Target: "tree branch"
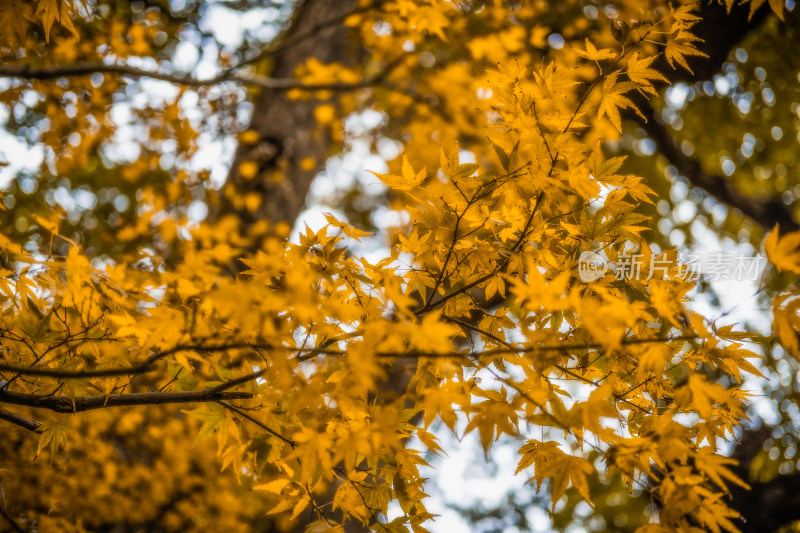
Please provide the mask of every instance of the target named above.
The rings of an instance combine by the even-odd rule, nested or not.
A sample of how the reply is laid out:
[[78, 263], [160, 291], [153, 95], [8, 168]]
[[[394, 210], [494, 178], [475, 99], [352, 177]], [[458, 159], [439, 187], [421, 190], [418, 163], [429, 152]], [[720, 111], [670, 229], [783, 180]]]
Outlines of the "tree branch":
[[[85, 370], [70, 370], [0, 364], [0, 370], [10, 370], [21, 374], [68, 379], [121, 376], [141, 373], [149, 369], [152, 364], [170, 354], [181, 351], [219, 351], [237, 348], [248, 348], [296, 353], [299, 361], [304, 361], [319, 355], [336, 356], [345, 356], [347, 351], [322, 347], [295, 347], [267, 344], [245, 343], [237, 343], [228, 345], [210, 346], [193, 346], [183, 345], [156, 354], [140, 365], [113, 369]], [[462, 351], [442, 352], [415, 350], [403, 351], [376, 351], [374, 355], [380, 358], [466, 357], [475, 358], [490, 357], [501, 355], [602, 348], [602, 343], [584, 343], [582, 344], [562, 344], [523, 346], [491, 349], [478, 352], [466, 352]], [[230, 380], [201, 392], [216, 394], [261, 377], [268, 369], [262, 369]], [[651, 343], [694, 340], [696, 336], [681, 335], [672, 337], [632, 338], [622, 340], [621, 345], [631, 345]], [[0, 402], [4, 401], [4, 394], [12, 394], [0, 389]], [[122, 396], [132, 396], [132, 394], [117, 394], [109, 397]], [[212, 398], [198, 401], [215, 401], [220, 398]], [[177, 402], [149, 402], [152, 403], [181, 403]], [[104, 395], [90, 398], [105, 398]], [[117, 405], [130, 405], [121, 402]], [[182, 394], [197, 394], [194, 392]]]
[[39, 427], [41, 423], [18, 414], [4, 409], [0, 407], [0, 420], [4, 420], [12, 423], [30, 431], [38, 433], [40, 432]]
[[216, 346], [194, 346], [180, 345], [170, 349], [161, 351], [152, 355], [144, 362], [126, 367], [79, 370], [29, 366], [0, 363], [0, 371], [8, 371], [23, 375], [70, 379], [93, 378], [123, 376], [145, 373], [158, 361], [170, 355], [184, 351], [205, 351], [209, 352], [251, 347], [249, 343], [235, 343]]
[[225, 400], [246, 399], [252, 398], [254, 394], [247, 392], [217, 392], [212, 389], [187, 392], [155, 392], [120, 394], [113, 394], [106, 396], [90, 396], [77, 398], [45, 396], [40, 395], [5, 391], [0, 392], [0, 403], [5, 403], [19, 405], [65, 413], [74, 413], [109, 407], [204, 402], [213, 402]]
[[294, 448], [299, 444], [285, 437], [265, 424], [229, 403], [224, 401], [217, 401], [216, 403], [248, 420], [289, 445]]
[[737, 209], [766, 229], [772, 229], [776, 224], [780, 226], [782, 231], [797, 231], [800, 226], [786, 206], [777, 198], [765, 200], [744, 195], [734, 188], [728, 179], [723, 176], [706, 173], [698, 162], [684, 153], [678, 146], [666, 126], [659, 120], [654, 109], [647, 103], [638, 106], [647, 118], [645, 123], [640, 125], [655, 144], [658, 152], [664, 155], [677, 170], [679, 174], [687, 178], [692, 185], [702, 189], [717, 200], [730, 207]]
[[372, 86], [378, 83], [385, 77], [385, 72], [356, 83], [333, 82], [314, 84], [306, 84], [291, 78], [273, 78], [245, 73], [235, 73], [233, 69], [227, 69], [212, 78], [200, 79], [187, 75], [175, 75], [126, 65], [84, 62], [70, 65], [35, 67], [28, 65], [12, 65], [0, 67], [0, 78], [15, 78], [33, 80], [45, 80], [57, 78], [87, 76], [99, 73], [110, 73], [135, 78], [149, 78], [187, 86], [209, 86], [228, 81], [257, 86], [268, 91], [287, 91], [296, 89], [312, 91], [322, 90], [345, 91]]
[[0, 505], [0, 515], [10, 524], [14, 531], [21, 533], [24, 533], [26, 530], [15, 520], [10, 516], [2, 505]]
[[[636, 104], [646, 118], [644, 125], [632, 114], [628, 115], [638, 122], [655, 144], [657, 151], [664, 155], [682, 176], [686, 177], [692, 185], [703, 190], [720, 202], [741, 212], [766, 229], [771, 229], [777, 224], [785, 231], [797, 231], [800, 226], [786, 206], [778, 198], [760, 199], [744, 195], [732, 186], [726, 177], [705, 172], [697, 161], [684, 154], [669, 131], [646, 98], [638, 96]], [[694, 83], [711, 79], [717, 74], [733, 49], [750, 33], [772, 14], [767, 5], [762, 6], [751, 18], [748, 5], [737, 4], [728, 13], [725, 5], [710, 3], [703, 6], [700, 20], [693, 30], [704, 41], [699, 47], [709, 58], [690, 57], [691, 71], [679, 70], [670, 75], [672, 82]], [[666, 60], [662, 55], [657, 68], [664, 72], [668, 69]]]
[[81, 370], [29, 366], [0, 363], [0, 371], [9, 371], [23, 375], [70, 379], [93, 378], [123, 376], [146, 373], [159, 361], [173, 354], [186, 351], [207, 352], [217, 352], [238, 349], [244, 349], [248, 348], [270, 350], [279, 350], [289, 352], [304, 350], [290, 347], [265, 343], [261, 344], [246, 342], [232, 342], [218, 345], [185, 344], [157, 352], [141, 363], [125, 367]]
[[264, 368], [264, 369], [241, 376], [222, 383], [210, 389], [208, 389], [216, 394], [243, 384], [257, 379], [264, 375], [270, 368]]

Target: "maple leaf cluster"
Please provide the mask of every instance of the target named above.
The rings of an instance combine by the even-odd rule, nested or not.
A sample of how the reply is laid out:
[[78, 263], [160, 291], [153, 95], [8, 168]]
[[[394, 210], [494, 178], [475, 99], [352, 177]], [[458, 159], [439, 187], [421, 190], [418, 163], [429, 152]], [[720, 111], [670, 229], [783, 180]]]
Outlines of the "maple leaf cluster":
[[[36, 215], [52, 241], [33, 248], [0, 234], [0, 374], [0, 419], [35, 434], [37, 440], [24, 455], [29, 464], [56, 465], [47, 475], [75, 478], [74, 490], [135, 492], [117, 465], [126, 463], [138, 481], [156, 487], [143, 516], [167, 515], [171, 529], [189, 528], [170, 505], [165, 486], [190, 495], [220, 468], [228, 472], [212, 482], [226, 495], [207, 515], [212, 528], [244, 528], [239, 521], [265, 510], [284, 525], [311, 515], [310, 531], [336, 531], [350, 520], [382, 531], [424, 531], [432, 516], [425, 503], [427, 453], [445, 453], [436, 434], [440, 427], [459, 437], [474, 431], [487, 454], [501, 437], [518, 443], [519, 468], [537, 488], [548, 486], [552, 511], [570, 489], [592, 506], [596, 481], [618, 475], [630, 491], [649, 490], [660, 509], [640, 531], [736, 531], [737, 514], [724, 500], [732, 485], [745, 486], [721, 450], [747, 418], [743, 375], [759, 376], [750, 333], [717, 326], [690, 308], [688, 294], [698, 285], [682, 273], [675, 256], [664, 272], [619, 279], [610, 272], [587, 284], [577, 276], [583, 252], [601, 252], [610, 259], [631, 253], [654, 257], [640, 208], [656, 196], [641, 177], [621, 172], [626, 158], [606, 156], [605, 142], [620, 137], [625, 110], [639, 114], [634, 97], [654, 93], [670, 76], [653, 65], [662, 54], [670, 66], [688, 69], [687, 57], [701, 57], [692, 28], [698, 20], [694, 4], [654, 6], [622, 35], [605, 27], [544, 63], [511, 57], [472, 78], [469, 63], [454, 61], [450, 88], [445, 75], [423, 79], [435, 92], [460, 91], [470, 110], [453, 118], [452, 128], [487, 140], [468, 157], [444, 125], [433, 144], [428, 121], [414, 122], [402, 157], [385, 172], [374, 172], [408, 222], [394, 231], [384, 258], [359, 256], [358, 242], [373, 235], [330, 214], [321, 230], [306, 228], [293, 243], [280, 227], [264, 222], [254, 228], [230, 217], [189, 226], [175, 204], [188, 203], [204, 178], [187, 171], [161, 187], [144, 185], [138, 217], [119, 232], [122, 241], [159, 233], [151, 248], [99, 257], [61, 233], [59, 221]], [[452, 2], [393, 0], [377, 15], [365, 10], [347, 22], [375, 52], [375, 62], [396, 60], [397, 43], [451, 42], [447, 21], [466, 27]], [[337, 84], [357, 84], [361, 73], [310, 62], [297, 73], [304, 86], [288, 88], [295, 99], [320, 98], [316, 117], [328, 129], [341, 111], [328, 102]], [[40, 0], [34, 10], [16, 2], [0, 8], [0, 26], [9, 28], [18, 21], [39, 21], [47, 41], [56, 22], [72, 32], [77, 1]], [[795, 289], [774, 300], [774, 330], [781, 343], [798, 358], [800, 294]], [[767, 253], [777, 269], [800, 274], [799, 234], [780, 235], [777, 230], [766, 240]], [[496, 41], [509, 50], [522, 49], [519, 39], [540, 39], [506, 29], [460, 50], [476, 62], [492, 55]], [[177, 100], [162, 107], [185, 155], [197, 152], [196, 135]], [[138, 54], [158, 29], [146, 20], [113, 47], [123, 58]], [[22, 517], [56, 529], [74, 521], [53, 495], [53, 512]], [[373, 98], [389, 109], [415, 105], [413, 98], [378, 87]], [[24, 472], [3, 461], [0, 480], [29, 495]], [[122, 172], [133, 181], [158, 165], [144, 156]], [[80, 454], [94, 453], [97, 479], [73, 470]], [[113, 133], [98, 110], [90, 121], [97, 138]], [[81, 168], [81, 152], [53, 165], [59, 173]], [[85, 87], [83, 106], [119, 87]], [[161, 486], [150, 472], [172, 468], [179, 474]], [[254, 162], [244, 162], [237, 170], [249, 180], [259, 172]], [[252, 212], [261, 200], [246, 196], [235, 200]], [[499, 4], [473, 16], [508, 15]], [[523, 5], [514, 17], [535, 16], [535, 8]], [[163, 451], [139, 442], [151, 438], [165, 442]], [[245, 132], [240, 142], [257, 145], [258, 134]], [[65, 254], [52, 253], [53, 241], [67, 242]], [[173, 251], [169, 262], [152, 251], [160, 247]], [[392, 32], [375, 32], [378, 16]], [[401, 56], [398, 77], [411, 65]], [[401, 371], [403, 386], [388, 387]], [[56, 89], [31, 82], [46, 95]], [[142, 123], [157, 119], [142, 110]], [[389, 513], [393, 501], [403, 512]]]

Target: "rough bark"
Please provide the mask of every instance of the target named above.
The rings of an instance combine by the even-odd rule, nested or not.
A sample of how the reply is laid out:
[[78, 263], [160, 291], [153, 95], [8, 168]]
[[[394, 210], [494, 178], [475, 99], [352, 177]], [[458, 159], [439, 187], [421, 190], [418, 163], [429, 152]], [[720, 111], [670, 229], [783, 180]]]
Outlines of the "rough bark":
[[[303, 207], [311, 183], [321, 164], [329, 154], [333, 142], [329, 136], [319, 131], [313, 110], [320, 102], [313, 100], [292, 100], [286, 93], [263, 90], [255, 101], [250, 128], [259, 134], [258, 142], [251, 144], [240, 143], [236, 151], [224, 191], [219, 215], [236, 214], [246, 225], [263, 220], [273, 223], [284, 222], [293, 224]], [[318, 31], [314, 36], [292, 44], [274, 56], [270, 77], [284, 79], [295, 76], [295, 69], [313, 57], [325, 64], [332, 63], [351, 64], [361, 56], [356, 44], [348, 39], [348, 28], [342, 23], [330, 25]], [[283, 39], [288, 41], [295, 35], [306, 33], [353, 10], [357, 4], [356, 0], [305, 0], [297, 9], [293, 23]], [[254, 211], [249, 211], [237, 201], [248, 193], [258, 193], [262, 204]], [[240, 164], [250, 161], [258, 166], [257, 174], [249, 179], [240, 173]], [[315, 164], [309, 168], [301, 162], [314, 160]]]

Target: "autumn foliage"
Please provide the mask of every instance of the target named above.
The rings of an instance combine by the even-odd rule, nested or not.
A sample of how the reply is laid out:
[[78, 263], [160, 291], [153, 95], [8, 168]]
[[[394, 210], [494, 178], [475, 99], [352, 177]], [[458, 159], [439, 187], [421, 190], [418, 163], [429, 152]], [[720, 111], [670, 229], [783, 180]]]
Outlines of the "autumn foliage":
[[[686, 305], [698, 283], [683, 271], [674, 251], [662, 252], [647, 235], [649, 216], [641, 210], [657, 198], [646, 177], [622, 171], [626, 157], [606, 150], [623, 132], [623, 121], [641, 116], [637, 101], [657, 94], [671, 76], [704, 56], [692, 29], [699, 20], [698, 4], [633, 0], [590, 17], [579, 2], [564, 2], [566, 47], [548, 48], [547, 2], [470, 2], [403, 0], [356, 4], [344, 23], [368, 60], [347, 67], [308, 61], [293, 80], [274, 80], [254, 61], [220, 55], [218, 76], [172, 73], [139, 58], [164, 53], [163, 43], [181, 33], [152, 10], [128, 13], [76, 0], [41, 0], [0, 5], [5, 104], [40, 117], [35, 142], [44, 148], [36, 196], [70, 182], [97, 192], [112, 185], [134, 205], [119, 213], [88, 213], [72, 217], [40, 200], [5, 206], [0, 259], [0, 479], [4, 520], [23, 531], [93, 531], [121, 522], [150, 531], [258, 531], [304, 524], [308, 531], [336, 531], [359, 523], [378, 531], [426, 531], [430, 521], [421, 467], [430, 453], [442, 454], [441, 432], [476, 433], [487, 455], [501, 436], [518, 442], [518, 473], [548, 492], [552, 511], [568, 492], [593, 505], [598, 485], [613, 479], [652, 501], [654, 512], [636, 531], [737, 531], [738, 513], [725, 502], [729, 488], [748, 484], [733, 473], [725, 445], [747, 420], [748, 394], [741, 386], [745, 375], [760, 376], [751, 330], [717, 325]], [[330, 214], [325, 226], [289, 240], [286, 221], [247, 220], [263, 200], [256, 194], [214, 184], [207, 171], [190, 164], [208, 132], [233, 135], [245, 146], [260, 141], [253, 129], [236, 132], [234, 101], [249, 91], [281, 91], [298, 101], [316, 101], [317, 136], [344, 142], [341, 118], [367, 108], [386, 113], [386, 134], [403, 141], [402, 152], [386, 171], [375, 171], [402, 223], [386, 234], [384, 258], [363, 253], [363, 243], [378, 237]], [[600, 251], [610, 260], [635, 252], [643, 261], [640, 276], [619, 279], [610, 272], [589, 283], [578, 278], [579, 259], [585, 251]], [[800, 358], [798, 290], [779, 293], [774, 300], [774, 335], [787, 352]], [[160, 100], [131, 106], [128, 124], [109, 119], [111, 100], [152, 78], [176, 87]], [[774, 268], [800, 275], [799, 234], [773, 230], [765, 246]], [[137, 156], [113, 158], [109, 149], [129, 127], [139, 131]], [[218, 121], [193, 119], [184, 98], [191, 93]], [[200, 224], [187, 215], [197, 201], [212, 214]], [[247, 181], [260, 172], [254, 160], [235, 169]], [[438, 54], [436, 68], [419, 67], [421, 54]], [[272, 178], [291, 181], [288, 166]], [[311, 169], [322, 161], [297, 161]], [[769, 1], [779, 15], [784, 4]]]

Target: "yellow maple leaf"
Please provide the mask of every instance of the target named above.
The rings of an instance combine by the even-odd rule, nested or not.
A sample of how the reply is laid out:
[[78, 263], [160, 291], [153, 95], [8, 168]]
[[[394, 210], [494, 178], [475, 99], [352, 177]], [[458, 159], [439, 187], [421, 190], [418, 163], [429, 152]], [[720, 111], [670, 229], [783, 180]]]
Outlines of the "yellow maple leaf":
[[59, 0], [40, 0], [37, 5], [36, 14], [41, 21], [45, 34], [46, 41], [49, 42], [50, 30], [56, 20], [60, 20], [61, 16], [59, 8]]
[[778, 270], [792, 272], [800, 275], [800, 231], [789, 233], [783, 236], [779, 236], [779, 230], [777, 224], [765, 241], [765, 246], [768, 259], [773, 263]]
[[43, 449], [48, 448], [54, 453], [66, 446], [68, 438], [71, 428], [70, 419], [66, 417], [62, 418], [52, 418], [42, 423], [38, 428], [41, 433], [38, 444], [36, 454], [38, 455]]
[[373, 233], [362, 230], [339, 220], [333, 215], [329, 213], [325, 213], [324, 215], [328, 224], [340, 230], [348, 237], [358, 240], [362, 237], [372, 236]]
[[3, 2], [0, 6], [0, 27], [4, 29], [0, 37], [0, 42], [8, 42], [16, 44], [23, 41], [30, 25], [30, 21], [34, 19], [31, 5], [25, 2]]
[[52, 221], [40, 216], [34, 214], [32, 216], [35, 222], [44, 229], [49, 232], [55, 235], [58, 235], [58, 223]]
[[669, 83], [667, 79], [657, 71], [649, 67], [656, 58], [656, 55], [648, 58], [639, 59], [638, 52], [633, 52], [630, 57], [627, 64], [626, 72], [630, 80], [641, 85], [641, 89], [655, 96], [656, 92], [652, 85], [652, 79]]
[[61, 1], [60, 17], [60, 21], [63, 26], [72, 33], [73, 36], [77, 38], [79, 35], [77, 29], [76, 29], [72, 20], [74, 14], [72, 2], [66, 1]]
[[258, 164], [252, 161], [245, 161], [240, 164], [238, 168], [240, 174], [243, 178], [247, 180], [251, 179], [257, 175], [259, 169]]
[[579, 82], [568, 75], [565, 69], [557, 67], [555, 63], [551, 62], [546, 67], [534, 72], [534, 76], [540, 87], [551, 94], [560, 98], [565, 98], [568, 94], [568, 89], [579, 83]]
[[[772, 11], [782, 20], [784, 20], [784, 16], [783, 12], [784, 6], [784, 0], [769, 0], [769, 5]], [[752, 18], [753, 14], [763, 5], [766, 0], [751, 0], [750, 5], [750, 9], [749, 18]]]
[[796, 358], [800, 358], [800, 343], [797, 332], [800, 331], [800, 300], [791, 294], [785, 294], [775, 298], [773, 305], [773, 330], [781, 345]]
[[423, 168], [420, 172], [415, 173], [411, 165], [404, 154], [402, 166], [402, 176], [386, 174], [382, 174], [370, 171], [374, 175], [378, 177], [384, 184], [395, 190], [410, 190], [420, 185], [425, 178], [427, 173], [427, 168]]
[[570, 455], [561, 450], [558, 443], [554, 441], [542, 442], [530, 440], [517, 452], [523, 456], [518, 465], [517, 473], [529, 466], [534, 466], [534, 476], [528, 481], [535, 480], [539, 488], [544, 478], [552, 478], [551, 491], [551, 504], [553, 508], [566, 490], [570, 482], [586, 502], [591, 504], [587, 475], [594, 473], [594, 468], [585, 458]]
[[721, 489], [727, 490], [726, 480], [749, 490], [749, 485], [742, 480], [731, 471], [727, 466], [739, 464], [737, 460], [719, 455], [713, 452], [711, 448], [706, 447], [700, 449], [695, 457], [695, 467], [702, 472]]
[[707, 55], [699, 50], [687, 40], [669, 40], [666, 44], [665, 51], [665, 55], [671, 67], [674, 69], [676, 62], [692, 74], [693, 72], [686, 60], [685, 56], [691, 56], [708, 57]]
[[632, 101], [624, 94], [637, 88], [637, 85], [632, 82], [624, 82], [618, 83], [619, 72], [611, 73], [605, 80], [603, 87], [603, 96], [598, 111], [598, 118], [602, 118], [604, 115], [608, 117], [617, 130], [622, 134], [620, 109], [633, 109], [643, 120], [645, 118]]
[[597, 61], [614, 58], [617, 54], [615, 50], [608, 48], [598, 50], [591, 41], [587, 38], [585, 42], [585, 51], [575, 50], [578, 55], [592, 61]]

